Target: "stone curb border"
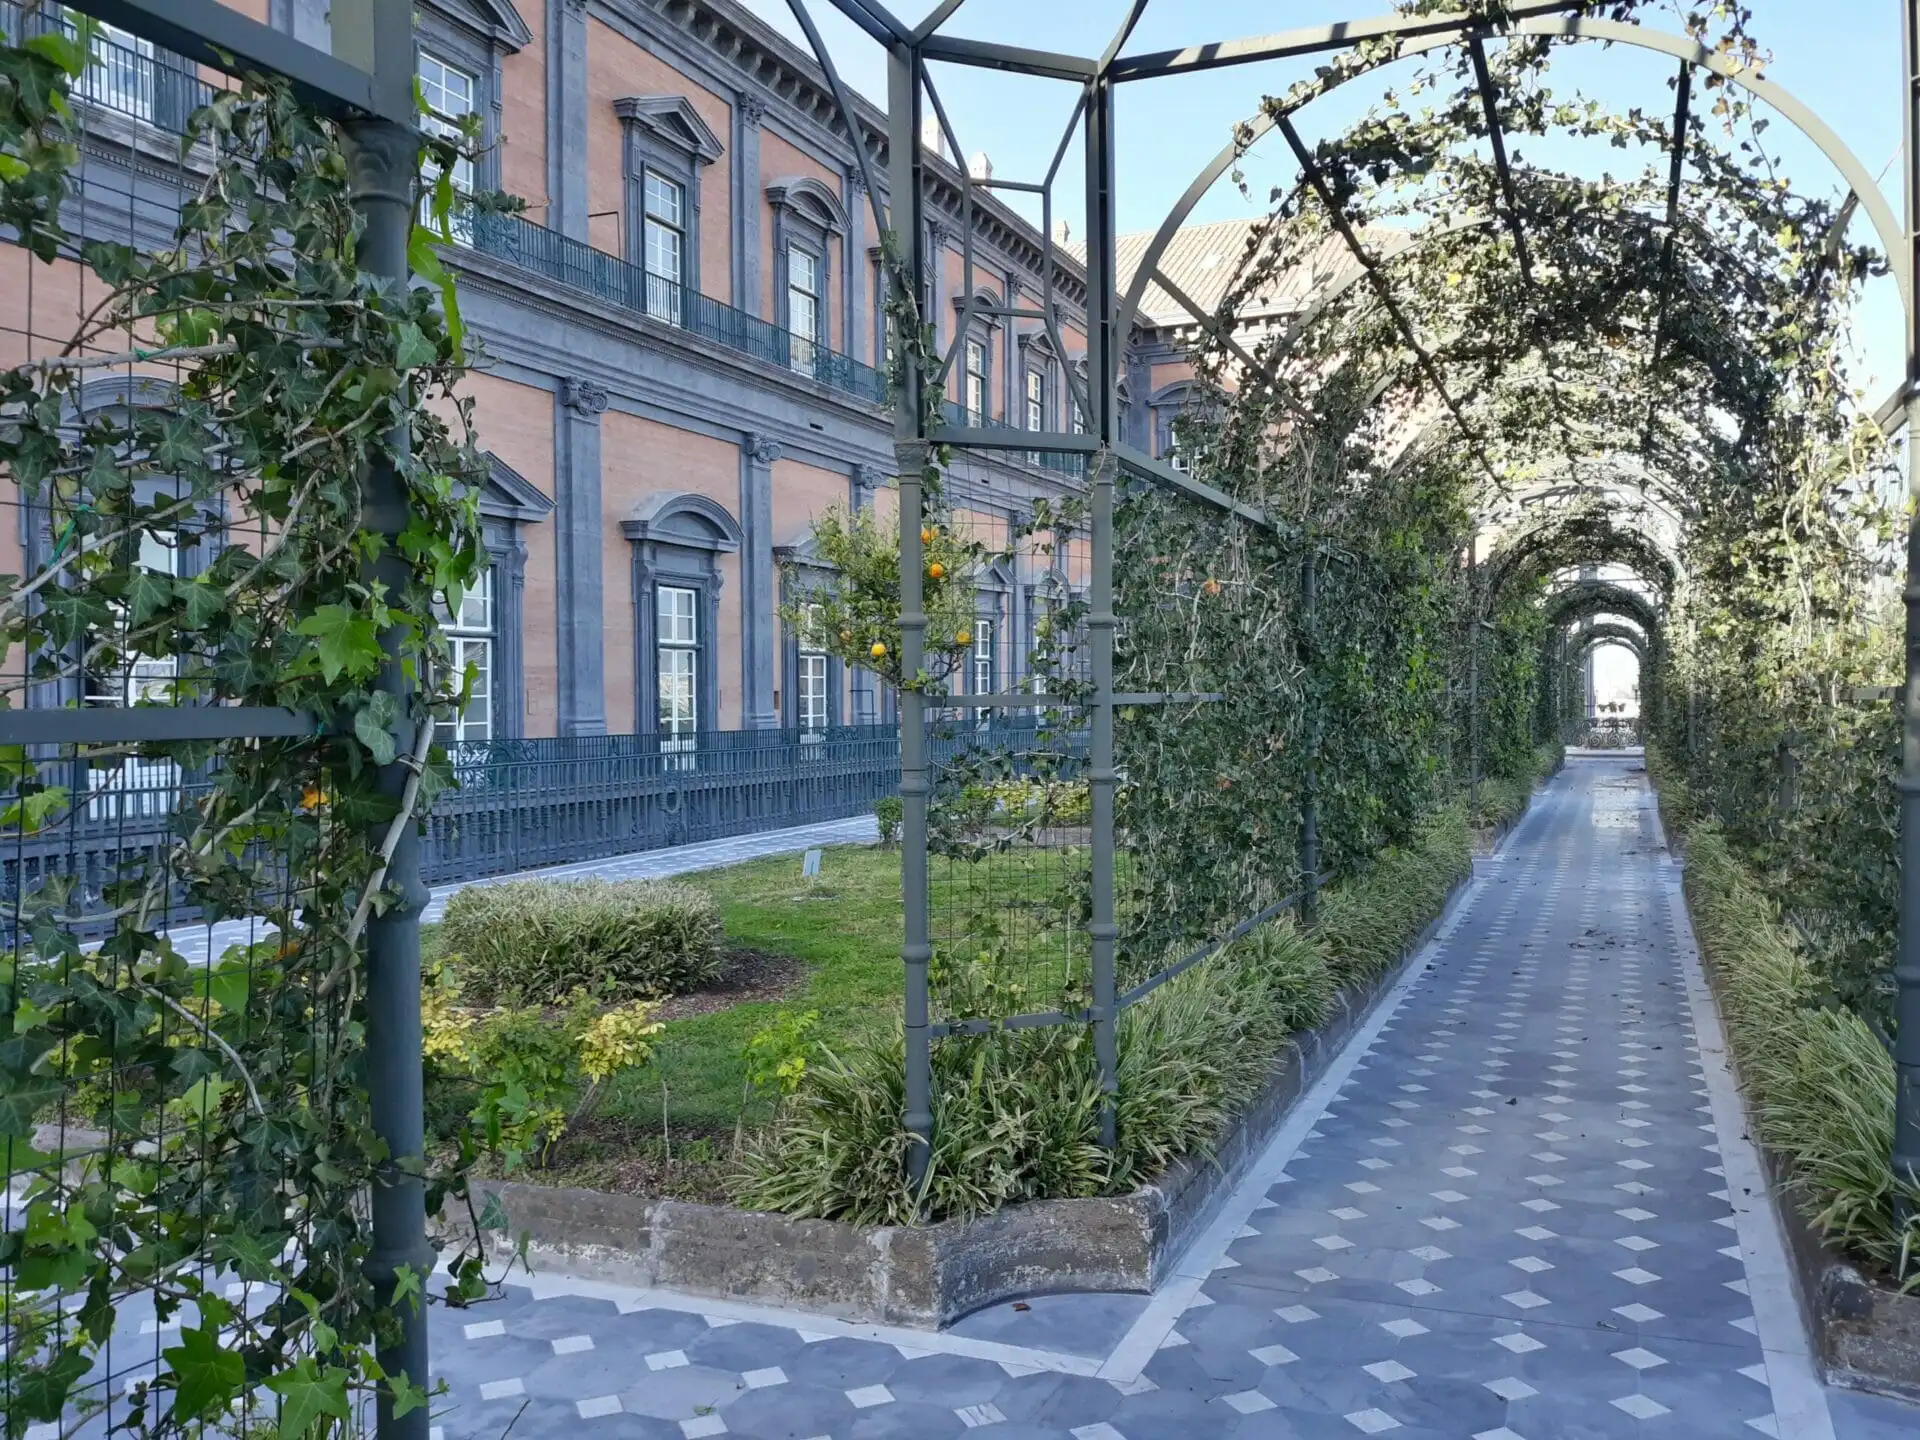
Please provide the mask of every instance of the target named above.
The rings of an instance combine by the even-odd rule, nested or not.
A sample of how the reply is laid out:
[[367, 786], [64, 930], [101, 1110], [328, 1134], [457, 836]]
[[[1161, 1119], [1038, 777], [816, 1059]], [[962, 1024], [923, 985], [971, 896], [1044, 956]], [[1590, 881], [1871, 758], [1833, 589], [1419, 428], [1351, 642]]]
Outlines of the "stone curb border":
[[[950, 1221], [923, 1227], [859, 1226], [676, 1201], [502, 1181], [473, 1182], [476, 1210], [497, 1197], [513, 1231], [492, 1237], [507, 1250], [524, 1235], [530, 1263], [583, 1278], [795, 1309], [857, 1321], [935, 1330], [990, 1304], [1038, 1293], [1155, 1291], [1267, 1146], [1295, 1104], [1325, 1071], [1451, 914], [1474, 868], [1453, 883], [1439, 913], [1405, 948], [1397, 964], [1336, 996], [1336, 1012], [1323, 1026], [1291, 1038], [1267, 1090], [1237, 1118], [1211, 1157], [1185, 1156], [1157, 1180], [1124, 1197], [1026, 1202], [971, 1221]], [[1532, 808], [1495, 830], [1496, 846]]]
[[[1794, 1297], [1823, 1379], [1835, 1386], [1920, 1402], [1920, 1294], [1902, 1294], [1872, 1280], [1826, 1243], [1785, 1194], [1789, 1171], [1786, 1159], [1762, 1144], [1748, 1126], [1766, 1183], [1766, 1198], [1784, 1240]], [[1723, 979], [1716, 965], [1696, 946], [1714, 1008], [1724, 1014]], [[1734, 1078], [1744, 1111], [1747, 1091], [1739, 1078], [1739, 1057], [1730, 1045], [1725, 1047], [1725, 1061]], [[1680, 908], [1690, 925], [1692, 912], [1681, 883], [1678, 888]], [[1684, 872], [1684, 859], [1668, 845], [1670, 861], [1676, 872]]]

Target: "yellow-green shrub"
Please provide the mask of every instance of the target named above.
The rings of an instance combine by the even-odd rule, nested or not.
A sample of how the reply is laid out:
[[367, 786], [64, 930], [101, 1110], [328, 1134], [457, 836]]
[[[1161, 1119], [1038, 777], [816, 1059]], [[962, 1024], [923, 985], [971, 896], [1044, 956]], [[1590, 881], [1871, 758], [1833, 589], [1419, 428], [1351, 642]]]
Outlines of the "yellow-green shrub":
[[679, 994], [713, 978], [720, 968], [722, 928], [717, 904], [702, 890], [672, 881], [644, 880], [611, 882], [598, 879], [572, 882], [530, 881], [466, 887], [448, 901], [441, 932], [444, 949], [461, 957], [456, 973], [460, 995], [468, 1002], [562, 1003], [579, 991], [590, 990], [611, 1000]]

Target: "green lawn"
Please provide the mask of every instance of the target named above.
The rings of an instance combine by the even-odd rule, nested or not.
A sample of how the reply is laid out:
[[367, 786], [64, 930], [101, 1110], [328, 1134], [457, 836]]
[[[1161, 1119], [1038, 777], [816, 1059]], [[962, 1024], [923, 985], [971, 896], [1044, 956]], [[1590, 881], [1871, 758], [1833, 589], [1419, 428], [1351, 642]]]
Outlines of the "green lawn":
[[[744, 1046], [785, 1011], [818, 1011], [817, 1037], [829, 1044], [867, 1028], [889, 1028], [901, 1019], [903, 990], [900, 855], [897, 850], [847, 845], [824, 850], [818, 879], [803, 879], [799, 855], [778, 856], [678, 877], [712, 894], [720, 906], [727, 945], [797, 958], [807, 969], [805, 984], [782, 1001], [742, 1003], [726, 1010], [669, 1021], [649, 1067], [613, 1083], [597, 1108], [600, 1125], [660, 1137], [663, 1124], [675, 1140], [730, 1137], [746, 1099], [749, 1125], [765, 1117], [766, 1097], [745, 1097]], [[1012, 952], [1023, 957], [1019, 975], [987, 974], [976, 977], [1050, 1005], [1084, 949], [1073, 909], [1058, 900], [1081, 851], [1030, 850], [990, 855], [969, 862], [933, 858], [930, 876], [934, 945], [943, 957]], [[423, 936], [429, 956], [439, 951], [435, 926]], [[989, 1000], [976, 984], [969, 993], [976, 1002]], [[1003, 1002], [1010, 998], [1004, 988], [991, 998]]]
[[602, 1111], [661, 1123], [663, 1083], [669, 1127], [674, 1130], [731, 1130], [740, 1114], [744, 1081], [743, 1049], [751, 1037], [774, 1021], [782, 1009], [819, 1011], [822, 1036], [844, 1035], [862, 1026], [890, 1024], [899, 1014], [901, 990], [901, 906], [899, 852], [849, 846], [825, 850], [818, 880], [802, 879], [800, 856], [777, 856], [680, 878], [707, 891], [719, 902], [728, 945], [796, 957], [809, 968], [805, 986], [785, 1002], [750, 1003], [669, 1023], [650, 1066], [614, 1085]]

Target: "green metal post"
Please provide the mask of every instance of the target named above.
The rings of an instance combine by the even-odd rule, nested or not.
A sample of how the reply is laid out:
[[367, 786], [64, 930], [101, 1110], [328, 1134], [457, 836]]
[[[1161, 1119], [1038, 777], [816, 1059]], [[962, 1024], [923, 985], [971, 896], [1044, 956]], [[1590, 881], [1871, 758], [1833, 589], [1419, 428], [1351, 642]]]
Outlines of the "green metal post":
[[1089, 926], [1094, 1042], [1101, 1094], [1100, 1142], [1110, 1149], [1117, 1144], [1117, 1072], [1115, 862], [1114, 547], [1115, 461], [1111, 447], [1117, 437], [1115, 366], [1125, 341], [1114, 329], [1114, 109], [1112, 85], [1102, 77], [1088, 84], [1085, 125], [1088, 351], [1090, 426], [1102, 444], [1092, 464], [1092, 578], [1088, 624], [1093, 688], [1089, 764], [1091, 823], [1091, 913]]
[[[923, 392], [925, 358], [915, 337], [901, 336], [899, 341], [904, 357], [902, 387], [896, 398], [895, 427], [901, 594], [900, 719], [905, 996], [904, 1126], [909, 1135], [908, 1176], [917, 1193], [930, 1165], [933, 1128], [929, 972], [931, 954], [928, 870], [928, 801], [930, 790], [924, 695], [914, 681], [923, 667], [926, 620], [924, 610], [923, 471], [928, 459]], [[920, 143], [923, 81], [921, 56], [914, 46], [898, 46], [889, 53], [890, 222], [903, 270], [893, 280], [911, 295], [916, 313], [925, 300], [922, 154]]]
[[[1891, 1159], [1895, 1176], [1920, 1186], [1920, 504], [1920, 412], [1920, 296], [1909, 301], [1906, 317], [1906, 392], [1908, 427], [1909, 506], [1905, 590], [1905, 672], [1900, 789], [1900, 915], [1895, 973], [1896, 1069], [1896, 1107]], [[1904, 89], [1902, 106], [1906, 168], [1905, 233], [1909, 270], [1920, 256], [1920, 133], [1920, 0], [1909, 0], [1903, 8]], [[1896, 1191], [1896, 1218], [1903, 1226], [1914, 1219], [1913, 1204]]]
[[[418, 827], [407, 825], [390, 859], [385, 886], [395, 898], [367, 927], [367, 1061], [372, 1129], [385, 1143], [390, 1157], [378, 1171], [370, 1200], [372, 1243], [364, 1268], [382, 1300], [390, 1302], [403, 1271], [424, 1283], [437, 1258], [426, 1240], [420, 938], [419, 917], [429, 897], [420, 875]], [[365, 223], [357, 254], [361, 271], [404, 288], [410, 278], [408, 247], [413, 221], [419, 144], [416, 131], [390, 120], [367, 120], [345, 125], [352, 198]], [[410, 567], [396, 542], [410, 520], [406, 487], [391, 461], [374, 461], [363, 479], [364, 524], [388, 542], [367, 567], [367, 578], [397, 599], [409, 583]], [[424, 1388], [429, 1380], [425, 1302], [418, 1298], [399, 1305], [397, 1332], [377, 1352], [387, 1375]], [[380, 638], [386, 656], [376, 683], [397, 698], [399, 755], [409, 757], [414, 749], [413, 679], [402, 652], [406, 632], [394, 626]], [[378, 1440], [428, 1440], [430, 1412], [424, 1404], [397, 1415], [391, 1394], [383, 1388], [377, 1406]], [[403, 758], [380, 769], [381, 792], [398, 802], [407, 787], [409, 766]], [[387, 438], [403, 452], [409, 432], [401, 425]]]
[[[1319, 842], [1317, 823], [1317, 774], [1320, 737], [1320, 719], [1318, 703], [1311, 698], [1311, 683], [1305, 729], [1299, 857], [1301, 893], [1300, 916], [1304, 926], [1316, 923], [1318, 906]], [[1299, 648], [1301, 663], [1311, 679], [1314, 656], [1315, 619], [1317, 610], [1317, 554], [1310, 549], [1302, 562], [1301, 579], [1302, 628]]]

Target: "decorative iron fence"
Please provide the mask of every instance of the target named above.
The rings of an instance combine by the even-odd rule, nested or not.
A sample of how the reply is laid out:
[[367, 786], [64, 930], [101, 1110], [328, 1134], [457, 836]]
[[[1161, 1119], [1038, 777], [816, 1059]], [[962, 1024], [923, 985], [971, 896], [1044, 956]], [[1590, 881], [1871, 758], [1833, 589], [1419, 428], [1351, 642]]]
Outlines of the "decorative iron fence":
[[1571, 744], [1592, 749], [1620, 749], [1640, 746], [1643, 742], [1643, 723], [1640, 717], [1595, 717], [1583, 721], [1576, 725], [1570, 738]]
[[[809, 731], [795, 729], [710, 731], [689, 744], [648, 733], [464, 743], [449, 753], [458, 787], [440, 796], [424, 826], [422, 878], [435, 885], [857, 816], [899, 788], [899, 727], [892, 725], [856, 725]], [[136, 867], [158, 863], [173, 835], [173, 818], [208, 785], [207, 773], [124, 755], [107, 765], [66, 753], [48, 779], [81, 798], [62, 819], [31, 835], [9, 834], [0, 850], [0, 899], [10, 911], [52, 877], [74, 877], [78, 913], [100, 909], [107, 886]], [[928, 751], [942, 764], [977, 748], [1021, 754], [1031, 745], [1032, 719], [980, 724], [971, 714], [964, 725], [943, 717], [928, 721]], [[199, 917], [176, 905], [169, 914], [182, 924]]]
[[678, 327], [768, 364], [788, 369], [877, 406], [888, 403], [888, 380], [882, 372], [820, 343], [740, 310], [580, 241], [517, 216], [480, 212], [469, 217], [467, 240], [475, 251], [505, 260], [638, 314]]
[[[74, 95], [97, 108], [146, 123], [172, 133], [182, 133], [192, 112], [212, 100], [216, 88], [186, 63], [149, 42], [112, 26], [101, 26], [90, 44], [93, 63], [74, 86]], [[57, 30], [77, 38], [79, 28], [63, 8], [49, 4], [30, 11], [15, 0], [0, 0], [0, 40], [19, 44], [34, 35]]]

